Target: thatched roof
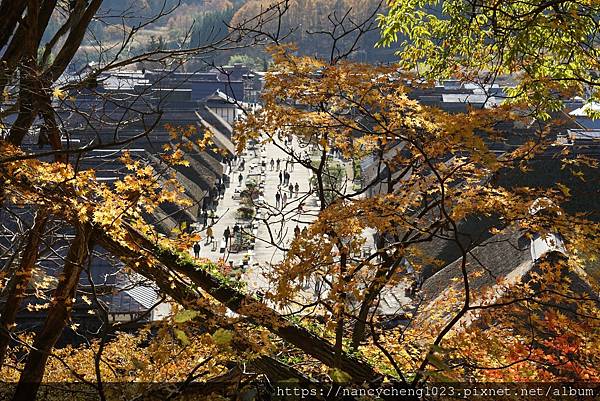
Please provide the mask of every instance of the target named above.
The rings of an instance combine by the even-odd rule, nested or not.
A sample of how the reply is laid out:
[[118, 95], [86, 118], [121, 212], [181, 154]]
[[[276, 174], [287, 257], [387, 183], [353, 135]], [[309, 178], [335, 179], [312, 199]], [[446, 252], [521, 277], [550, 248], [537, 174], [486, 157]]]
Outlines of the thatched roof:
[[561, 184], [570, 189], [571, 198], [565, 204], [565, 210], [570, 213], [587, 213], [590, 218], [596, 221], [600, 221], [600, 175], [596, 168], [584, 166], [573, 166], [564, 168], [564, 157], [550, 156], [533, 160], [527, 164], [532, 169], [525, 172], [515, 169], [501, 171], [493, 179], [497, 185], [509, 188], [523, 186], [534, 188], [547, 188]]
[[232, 138], [231, 137], [233, 133], [233, 129], [230, 124], [211, 109], [207, 106], [205, 104], [201, 104], [197, 111], [200, 117], [228, 138]]
[[[225, 127], [222, 126], [213, 113], [206, 109], [202, 109], [197, 112], [198, 121], [199, 125], [212, 133], [214, 142], [218, 147], [227, 151], [231, 154], [235, 154], [235, 147], [231, 141], [230, 138], [232, 134], [232, 130], [229, 125], [229, 130]], [[207, 118], [211, 120], [215, 125], [208, 121]], [[216, 127], [221, 127], [220, 129]]]
[[[505, 233], [494, 236], [473, 249], [467, 257], [466, 267], [469, 277], [469, 287], [475, 291], [494, 284], [519, 269], [524, 269], [523, 274], [530, 269], [533, 264], [529, 248], [529, 240], [521, 240], [524, 234], [517, 230], [511, 230]], [[421, 290], [422, 296], [427, 300], [431, 301], [441, 296], [451, 287], [462, 290], [463, 286], [463, 276], [461, 266], [462, 258], [459, 258], [424, 281]]]
[[[561, 266], [562, 283], [569, 283], [570, 290], [577, 294], [584, 294], [598, 300], [598, 292], [593, 283], [582, 270], [568, 268], [562, 261], [568, 260], [569, 255], [559, 235], [533, 236], [517, 229], [509, 229], [505, 232], [494, 236], [468, 252], [465, 265], [472, 304], [489, 303], [506, 296], [510, 288], [519, 283], [529, 283], [535, 275], [543, 275], [541, 267], [545, 262], [556, 266]], [[424, 301], [421, 310], [426, 311], [435, 310], [437, 304], [452, 299], [452, 295], [461, 294], [457, 299], [457, 304], [461, 303], [465, 288], [461, 257], [432, 276], [423, 283], [419, 296]]]

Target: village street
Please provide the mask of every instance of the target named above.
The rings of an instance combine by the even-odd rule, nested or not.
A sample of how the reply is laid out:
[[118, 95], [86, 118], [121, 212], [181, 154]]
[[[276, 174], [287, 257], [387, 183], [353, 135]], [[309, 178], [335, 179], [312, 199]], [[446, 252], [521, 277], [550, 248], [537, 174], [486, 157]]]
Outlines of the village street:
[[[284, 258], [285, 250], [293, 238], [296, 226], [300, 231], [316, 217], [318, 208], [316, 196], [309, 194], [311, 171], [296, 163], [287, 162], [289, 157], [282, 148], [283, 144], [269, 142], [261, 147], [249, 148], [231, 166], [232, 171], [228, 171], [230, 180], [223, 196], [216, 207], [214, 224], [209, 216], [208, 224], [213, 230], [214, 244], [207, 243], [206, 232], [202, 219], [196, 224], [203, 238], [200, 256], [214, 261], [222, 259], [236, 268], [244, 267], [242, 278], [250, 292], [267, 292], [269, 285], [266, 277], [271, 265], [279, 262]], [[253, 227], [244, 227], [250, 223], [239, 219], [236, 212], [241, 206], [239, 194], [245, 189], [248, 182], [257, 183], [263, 195], [255, 201], [257, 214], [251, 223]], [[236, 238], [230, 238], [226, 247], [224, 234], [227, 227], [232, 236], [240, 237], [244, 235], [254, 239], [254, 249], [236, 251]], [[290, 176], [288, 185], [280, 185], [279, 173], [283, 176], [286, 170]], [[302, 150], [295, 139], [291, 146], [299, 155]], [[282, 205], [285, 193], [286, 201], [283, 207], [277, 204], [276, 195], [279, 192]], [[237, 223], [240, 234], [233, 233]], [[295, 189], [291, 192], [289, 188], [291, 183]], [[279, 170], [276, 166], [279, 159]], [[299, 191], [295, 191], [296, 183]], [[242, 175], [241, 186], [239, 179]]]
[[[296, 231], [304, 229], [317, 217], [319, 209], [317, 197], [310, 191], [311, 171], [297, 163], [286, 163], [289, 157], [283, 149], [293, 149], [294, 154], [308, 157], [307, 152], [295, 139], [286, 146], [279, 142], [275, 143], [269, 142], [262, 146], [250, 147], [231, 164], [231, 171], [227, 171], [230, 181], [214, 212], [214, 222], [210, 216], [206, 228], [201, 218], [196, 226], [203, 238], [200, 257], [215, 261], [222, 259], [240, 273], [240, 279], [244, 282], [249, 293], [260, 294], [269, 292], [271, 284], [268, 278], [272, 270], [272, 266], [282, 261]], [[247, 188], [248, 183], [256, 183], [262, 196], [254, 202], [257, 212], [256, 216], [251, 220], [241, 220], [236, 212], [242, 205], [240, 193]], [[383, 312], [394, 314], [410, 301], [404, 294], [405, 285], [401, 282], [393, 289], [385, 290], [379, 308]], [[338, 159], [334, 159], [344, 167], [347, 185], [351, 185], [351, 165]], [[309, 283], [302, 296], [306, 299], [313, 300], [316, 283]], [[280, 185], [279, 174], [287, 171], [290, 176], [288, 185]], [[369, 252], [374, 248], [373, 237], [367, 235], [368, 240], [365, 246]], [[287, 199], [283, 206], [277, 204], [276, 195], [279, 192], [282, 199], [285, 192]], [[246, 249], [238, 249], [242, 238], [253, 244]], [[214, 240], [207, 243], [206, 230], [208, 226], [212, 229]], [[228, 228], [232, 237], [225, 246], [224, 233]], [[294, 191], [290, 193], [289, 184], [294, 185]], [[299, 190], [297, 195], [295, 191], [297, 182]], [[271, 158], [275, 163], [271, 169]], [[236, 223], [240, 231], [235, 232]], [[276, 160], [280, 161], [278, 170]]]

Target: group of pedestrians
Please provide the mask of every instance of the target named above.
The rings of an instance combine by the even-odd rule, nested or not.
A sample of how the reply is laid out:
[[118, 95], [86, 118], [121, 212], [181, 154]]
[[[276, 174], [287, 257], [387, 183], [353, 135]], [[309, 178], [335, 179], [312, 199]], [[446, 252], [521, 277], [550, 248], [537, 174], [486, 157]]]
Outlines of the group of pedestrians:
[[[236, 223], [232, 230], [228, 225], [223, 233], [223, 237], [222, 238], [226, 249], [228, 248], [233, 237], [241, 230], [239, 225]], [[212, 245], [212, 251], [216, 251], [217, 243], [214, 237], [214, 231], [210, 225], [206, 230], [206, 241], [205, 246]], [[202, 246], [199, 241], [193, 244], [193, 248], [194, 256], [199, 259]]]
[[[276, 207], [281, 210], [287, 205], [290, 199], [299, 197], [300, 185], [298, 182], [292, 183], [290, 172], [294, 172], [294, 160], [290, 157], [285, 158], [273, 158], [261, 161], [260, 164], [264, 172], [269, 164], [270, 171], [276, 171], [279, 179], [279, 184], [275, 195]], [[215, 251], [217, 246], [217, 242], [214, 237], [213, 226], [215, 223], [215, 214], [211, 211], [203, 210], [203, 222], [206, 229], [206, 243], [202, 245], [199, 241], [193, 245], [194, 256], [199, 257], [203, 246], [213, 245], [213, 251]], [[230, 177], [235, 177], [232, 172], [237, 168], [237, 177], [240, 188], [245, 180], [243, 172], [245, 165], [244, 159], [235, 156], [225, 161], [229, 168]], [[237, 224], [231, 229], [228, 225], [223, 232], [222, 240], [220, 241], [221, 247], [221, 251], [223, 251], [223, 246], [228, 249], [241, 228]], [[223, 182], [219, 182], [217, 186], [217, 198], [223, 198], [226, 187]], [[297, 236], [300, 232], [300, 229], [297, 225], [294, 231]], [[303, 212], [303, 203], [298, 208], [299, 212]]]
[[275, 196], [276, 204], [276, 208], [278, 208], [283, 209], [287, 203], [288, 201], [288, 197], [286, 192], [282, 192], [278, 190], [278, 191]]
[[[212, 252], [216, 251], [219, 244], [221, 245], [221, 252], [224, 252], [223, 245], [226, 251], [230, 247], [238, 233], [241, 232], [241, 227], [236, 223], [233, 227], [227, 226], [224, 231], [220, 241], [215, 240], [214, 226], [216, 222], [216, 215], [215, 211], [205, 207], [199, 214], [205, 229], [205, 237], [206, 241], [203, 243], [200, 241], [194, 243], [192, 247], [193, 253], [196, 258], [199, 258], [203, 247], [212, 245]], [[237, 156], [234, 156], [224, 161], [229, 168], [229, 172], [233, 178], [233, 170], [237, 167], [238, 175], [237, 177], [240, 187], [243, 183], [245, 178], [242, 172], [245, 167], [245, 160]], [[224, 198], [226, 187], [224, 181], [219, 181], [216, 186], [216, 190], [217, 198]], [[266, 168], [266, 162], [261, 165]]]
[[[271, 172], [273, 170], [280, 171], [282, 166], [282, 161], [280, 158], [274, 159], [272, 157], [269, 163]], [[294, 171], [294, 162], [289, 156], [285, 161], [284, 167], [283, 170], [285, 172], [290, 171]], [[266, 167], [264, 164], [262, 166]]]
[[[206, 236], [205, 234], [206, 239], [205, 246], [212, 245], [212, 251], [216, 251], [216, 246], [217, 244], [214, 238], [214, 234], [212, 226], [208, 226], [206, 229]], [[198, 241], [194, 243], [193, 248], [195, 258], [199, 258], [202, 247], [201, 243]]]
[[275, 196], [276, 204], [276, 208], [283, 208], [292, 197], [298, 197], [300, 188], [299, 183], [293, 184], [289, 182], [290, 178], [290, 174], [286, 172], [282, 175], [280, 171], [279, 176], [280, 181], [279, 183], [278, 190]]
[[[297, 181], [294, 185], [290, 182], [291, 176], [290, 172], [294, 170], [294, 163], [293, 158], [289, 157], [283, 161], [279, 158], [276, 159], [272, 158], [269, 163], [271, 171], [278, 171], [279, 183], [277, 193], [275, 194], [276, 208], [284, 208], [290, 198], [299, 196], [300, 185]], [[285, 163], [282, 170], [282, 163]]]
[[294, 185], [290, 183], [288, 187], [288, 188], [290, 195], [288, 196], [292, 197], [295, 193], [296, 198], [297, 197], [299, 196], [299, 184], [297, 183]]
[[300, 228], [297, 224], [294, 229], [294, 234], [296, 237], [300, 235], [301, 233], [304, 235], [306, 235], [308, 230], [306, 226], [304, 226], [302, 230]]
[[205, 208], [203, 208], [201, 213], [203, 225], [203, 227], [207, 227], [209, 224], [209, 220], [211, 225], [214, 225], [217, 216], [214, 210], [210, 210], [210, 211]]
[[223, 199], [226, 190], [226, 186], [224, 182], [218, 182], [216, 186], [217, 195], [217, 199]]
[[224, 160], [224, 163], [228, 166], [228, 170], [230, 174], [233, 172], [233, 168], [237, 166], [237, 169], [240, 171], [244, 170], [245, 166], [245, 161], [243, 158], [239, 157], [236, 155], [233, 156], [228, 158]]
[[286, 172], [282, 174], [280, 171], [279, 175], [279, 179], [278, 192], [280, 191], [282, 186], [289, 191], [289, 195], [290, 199], [295, 194], [297, 198], [299, 195], [299, 191], [300, 187], [298, 181], [294, 184], [291, 183], [290, 180], [291, 177], [289, 173]]
[[234, 237], [239, 233], [241, 229], [238, 223], [236, 223], [233, 228], [233, 230], [232, 231], [228, 225], [224, 231], [223, 237], [225, 244], [226, 249], [230, 244], [230, 240]]
[[282, 173], [280, 170], [279, 175], [279, 186], [285, 185], [286, 186], [288, 185], [291, 177], [291, 175], [286, 171]]

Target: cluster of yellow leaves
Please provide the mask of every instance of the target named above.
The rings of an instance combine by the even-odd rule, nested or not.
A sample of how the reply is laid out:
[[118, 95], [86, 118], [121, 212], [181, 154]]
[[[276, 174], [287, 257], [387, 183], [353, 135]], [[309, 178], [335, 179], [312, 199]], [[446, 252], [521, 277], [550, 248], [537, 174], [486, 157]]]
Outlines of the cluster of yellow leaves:
[[186, 167], [190, 165], [189, 161], [185, 159], [186, 153], [197, 153], [210, 150], [218, 153], [222, 153], [222, 149], [215, 145], [213, 138], [215, 134], [210, 130], [206, 130], [200, 133], [197, 127], [193, 125], [183, 126], [173, 126], [168, 123], [165, 127], [168, 133], [171, 142], [163, 145], [163, 154], [160, 155], [162, 159], [172, 166], [182, 165]]
[[[316, 307], [311, 312], [329, 319], [321, 334], [330, 339], [335, 323], [333, 316], [343, 308], [351, 309], [365, 298], [365, 289], [377, 283], [376, 272], [381, 264], [380, 258], [386, 256], [394, 260], [406, 260], [415, 271], [437, 263], [420, 249], [420, 243], [437, 239], [453, 242], [452, 224], [470, 218], [492, 217], [498, 220], [498, 232], [507, 227], [543, 234], [559, 232], [563, 235], [572, 255], [585, 254], [587, 259], [598, 253], [600, 226], [581, 216], [568, 215], [560, 206], [570, 195], [569, 188], [560, 185], [551, 189], [499, 187], [490, 178], [498, 171], [516, 166], [525, 167], [527, 161], [549, 146], [548, 130], [541, 131], [535, 141], [526, 142], [500, 157], [491, 151], [485, 138], [502, 141], [506, 133], [496, 129], [499, 121], [526, 122], [521, 112], [523, 105], [502, 106], [492, 109], [473, 109], [461, 114], [451, 114], [420, 104], [409, 96], [410, 86], [420, 86], [412, 78], [395, 67], [375, 67], [342, 61], [334, 65], [309, 57], [293, 56], [287, 48], [274, 49], [274, 66], [267, 76], [263, 98], [266, 106], [237, 125], [237, 138], [240, 148], [250, 141], [281, 141], [284, 136], [293, 136], [306, 148], [316, 149], [317, 156], [325, 156], [332, 149], [339, 150], [344, 158], [358, 163], [366, 156], [379, 157], [382, 167], [398, 174], [387, 192], [366, 198], [353, 194], [328, 203], [307, 230], [294, 238], [284, 261], [272, 268], [270, 278], [275, 285], [270, 298], [284, 305], [294, 305], [302, 300], [306, 282], [328, 281], [327, 290], [319, 299], [324, 308]], [[441, 364], [456, 350], [430, 352], [432, 342], [464, 302], [464, 288], [448, 282], [448, 290], [406, 329], [379, 332], [380, 340], [398, 365], [413, 373], [428, 354]], [[361, 254], [365, 233], [374, 230], [388, 236], [379, 258], [365, 259]], [[371, 340], [359, 348], [380, 370], [393, 372], [391, 364]], [[523, 341], [524, 335], [511, 335], [490, 330], [489, 341], [472, 352], [473, 360], [485, 360], [485, 346], [493, 346], [495, 335], [502, 335], [516, 343]], [[469, 324], [476, 319], [486, 319], [483, 314], [472, 313], [457, 325], [457, 333], [451, 333], [452, 341], [470, 332]], [[385, 277], [385, 287], [392, 288], [407, 275], [400, 267]], [[470, 295], [475, 303], [490, 297], [488, 288]], [[560, 281], [557, 270], [543, 271], [545, 280]], [[475, 280], [484, 274], [480, 269], [469, 270], [468, 280]], [[547, 200], [543, 213], [533, 213], [540, 198]], [[564, 284], [554, 288], [559, 292], [570, 293]], [[451, 378], [460, 379], [460, 374], [452, 371]], [[348, 255], [342, 266], [342, 254]], [[482, 333], [481, 326], [473, 331]]]

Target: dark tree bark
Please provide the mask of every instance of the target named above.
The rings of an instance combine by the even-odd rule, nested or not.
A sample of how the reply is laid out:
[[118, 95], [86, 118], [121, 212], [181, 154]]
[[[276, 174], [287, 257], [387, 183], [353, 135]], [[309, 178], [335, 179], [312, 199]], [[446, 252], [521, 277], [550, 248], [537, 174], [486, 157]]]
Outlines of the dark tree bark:
[[0, 6], [0, 48], [5, 46], [13, 33], [18, 22], [26, 8], [27, 2], [25, 1], [3, 0]]
[[37, 334], [21, 375], [13, 397], [13, 401], [34, 401], [39, 387], [43, 377], [47, 360], [54, 346], [60, 337], [69, 319], [81, 271], [91, 254], [92, 230], [89, 226], [79, 226], [75, 237], [70, 246], [63, 272], [60, 277], [42, 330]]
[[30, 281], [33, 268], [38, 258], [38, 254], [39, 246], [47, 220], [47, 215], [41, 211], [35, 218], [33, 226], [27, 236], [27, 239], [14, 275], [11, 278], [3, 294], [4, 304], [0, 318], [0, 368], [3, 366], [8, 346], [10, 342], [10, 334], [12, 326], [15, 322], [16, 316], [27, 287]]
[[[13, 43], [18, 40], [18, 50], [16, 55], [10, 56], [9, 60], [13, 62], [17, 62], [21, 59], [20, 55], [22, 54], [22, 60], [19, 72], [21, 77], [19, 83], [19, 102], [18, 100], [19, 112], [16, 121], [12, 126], [8, 135], [7, 140], [15, 146], [19, 146], [25, 136], [28, 132], [36, 116], [35, 97], [39, 96], [40, 90], [39, 79], [37, 75], [37, 54], [39, 9], [40, 5], [39, 0], [27, 0], [28, 8], [25, 23], [21, 23], [13, 39]], [[7, 62], [8, 67], [13, 65]], [[21, 39], [20, 32], [23, 32]], [[12, 46], [8, 46], [10, 51]]]
[[71, 29], [68, 36], [65, 41], [63, 46], [55, 58], [54, 62], [45, 74], [52, 82], [56, 81], [63, 73], [79, 48], [84, 37], [89, 24], [101, 5], [103, 0], [92, 0], [78, 22]]
[[[308, 330], [289, 321], [277, 312], [256, 299], [233, 288], [207, 271], [196, 265], [194, 261], [183, 258], [178, 254], [169, 250], [161, 249], [132, 227], [128, 227], [131, 242], [138, 245], [140, 249], [157, 258], [160, 263], [169, 270], [180, 274], [188, 278], [196, 285], [233, 311], [247, 317], [254, 323], [264, 327], [278, 336], [329, 367], [334, 367], [338, 364], [335, 347], [331, 344]], [[360, 360], [344, 352], [339, 357], [340, 364], [345, 372], [349, 374], [355, 382], [372, 382], [380, 379], [381, 375], [374, 370], [367, 362]], [[133, 251], [112, 239], [107, 233], [100, 233], [98, 239], [107, 249], [111, 249], [116, 256], [130, 258]], [[138, 268], [138, 273], [147, 276], [147, 272], [143, 269]]]
[[[10, 41], [6, 50], [2, 56], [2, 60], [6, 63], [6, 69], [9, 74], [18, 64], [25, 50], [31, 52], [32, 47], [36, 49], [35, 55], [37, 59], [37, 51], [44, 33], [56, 6], [57, 0], [44, 0], [40, 7], [38, 3], [39, 11], [26, 16], [28, 22], [15, 25], [16, 30]], [[24, 45], [25, 41], [29, 41], [29, 47]], [[30, 30], [30, 25], [35, 23], [34, 28]], [[35, 18], [35, 21], [28, 21]]]

